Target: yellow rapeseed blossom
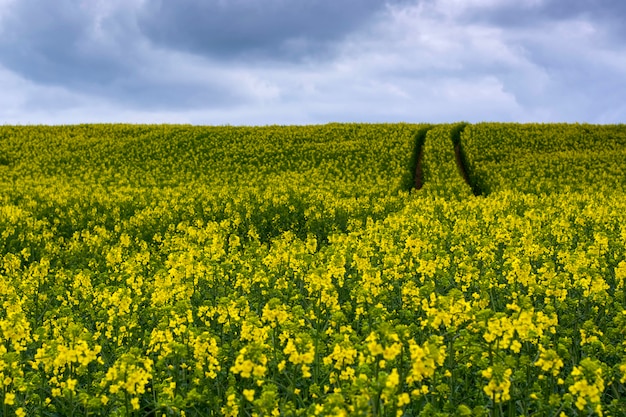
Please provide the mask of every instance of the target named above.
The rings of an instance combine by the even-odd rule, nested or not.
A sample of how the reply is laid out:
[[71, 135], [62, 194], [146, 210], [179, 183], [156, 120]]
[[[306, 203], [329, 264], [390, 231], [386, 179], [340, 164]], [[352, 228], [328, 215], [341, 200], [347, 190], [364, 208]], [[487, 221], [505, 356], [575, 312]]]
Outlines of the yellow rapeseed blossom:
[[343, 347], [350, 345], [344, 341], [344, 344], [336, 343], [331, 353], [327, 356], [323, 358], [324, 364], [329, 365], [334, 362], [333, 367], [338, 370], [343, 368], [348, 365], [354, 364], [355, 360], [357, 356], [357, 350], [353, 347]]
[[4, 404], [9, 405], [13, 405], [15, 401], [16, 396], [15, 393], [9, 392], [4, 395]]
[[410, 404], [411, 401], [408, 393], [403, 393], [398, 396], [398, 400], [397, 405], [399, 407], [403, 407], [406, 405]]
[[581, 411], [588, 409], [592, 410], [601, 417], [602, 413], [601, 398], [605, 388], [605, 382], [603, 376], [603, 371], [600, 363], [596, 360], [585, 358], [581, 361], [579, 366], [575, 366], [571, 374], [574, 379], [574, 383], [568, 387], [569, 392], [576, 398], [575, 405]]
[[255, 392], [253, 389], [244, 389], [243, 391], [243, 395], [246, 399], [247, 401], [251, 402], [254, 400]]
[[494, 368], [490, 367], [482, 371], [482, 376], [490, 381], [483, 388], [483, 390], [488, 397], [496, 403], [506, 402], [511, 399], [510, 392], [512, 370], [508, 368], [494, 373]]
[[553, 376], [557, 376], [564, 365], [563, 360], [559, 356], [557, 352], [551, 349], [546, 349], [540, 345], [539, 350], [540, 356], [535, 362], [535, 366], [539, 367], [545, 372], [550, 372]]
[[409, 348], [411, 363], [410, 370], [406, 379], [407, 383], [411, 384], [422, 381], [433, 376], [437, 367], [442, 366], [446, 357], [446, 348], [442, 343], [442, 337], [434, 337], [420, 346], [412, 340], [409, 341]]

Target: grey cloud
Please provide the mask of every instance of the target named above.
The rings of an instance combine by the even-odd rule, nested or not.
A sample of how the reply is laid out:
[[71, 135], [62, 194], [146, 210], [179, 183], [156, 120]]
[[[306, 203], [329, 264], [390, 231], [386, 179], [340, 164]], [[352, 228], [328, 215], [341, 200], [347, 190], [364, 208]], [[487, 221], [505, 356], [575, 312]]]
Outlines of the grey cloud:
[[[623, 46], [626, 39], [626, 2], [619, 0], [549, 0], [513, 2], [503, 0], [465, 4], [458, 13], [450, 13], [450, 19], [445, 21], [450, 27], [476, 31], [482, 28], [494, 29], [493, 37], [501, 42], [515, 59], [490, 65], [488, 43], [481, 40], [475, 49], [467, 48], [475, 57], [457, 56], [456, 61], [462, 63], [457, 75], [467, 78], [472, 72], [495, 75], [502, 83], [504, 91], [512, 94], [520, 105], [530, 114], [536, 114], [533, 110], [542, 109], [548, 120], [589, 121], [606, 120], [604, 114], [612, 114], [612, 120], [617, 120], [613, 109], [623, 108], [623, 96], [622, 91], [626, 90], [626, 65], [623, 56], [626, 51]], [[446, 2], [439, 0], [426, 0], [425, 14], [431, 19], [443, 21], [437, 14]], [[460, 45], [466, 40], [458, 39]]]
[[[571, 106], [577, 107], [578, 116], [580, 119], [623, 105], [623, 93], [626, 89], [625, 66], [619, 67], [618, 57], [611, 54], [607, 56], [603, 55], [601, 46], [596, 51], [593, 45], [571, 45], [569, 51], [565, 48], [559, 53], [558, 46], [528, 42], [527, 47], [528, 58], [537, 66], [544, 69], [549, 81], [543, 94], [544, 98], [563, 108], [571, 108], [568, 112], [572, 114]], [[515, 85], [516, 81], [512, 80], [511, 85]]]
[[[129, 70], [127, 62], [119, 57], [114, 45], [94, 39], [91, 32], [94, 20], [87, 10], [70, 0], [57, 0], [53, 2], [32, 0], [22, 0], [11, 4], [10, 12], [4, 18], [0, 27], [0, 63], [31, 80], [48, 84], [59, 84], [79, 86], [93, 84], [105, 84]], [[110, 41], [116, 42], [111, 34], [122, 35], [116, 27], [120, 23], [113, 21], [102, 21]]]
[[[249, 64], [251, 56], [258, 62], [273, 62], [277, 65], [290, 64], [306, 55], [329, 59], [331, 44], [366, 23], [387, 6], [383, 0], [216, 0], [203, 1], [197, 0], [117, 2], [102, 15], [95, 8], [98, 2], [84, 2], [76, 0], [20, 0], [5, 6], [0, 24], [0, 65], [31, 81], [44, 85], [59, 86], [99, 97], [107, 97], [132, 106], [152, 108], [187, 108], [201, 105], [219, 106], [235, 104], [246, 99], [246, 94], [229, 80], [219, 76], [200, 79], [186, 79], [184, 68], [188, 57], [180, 56], [181, 63], [162, 62], [164, 50], [175, 54], [181, 51], [206, 58], [205, 67], [229, 65], [224, 59], [246, 56], [241, 62]], [[396, 4], [409, 0], [392, 0]]]
[[186, 108], [200, 105], [221, 106], [236, 102], [242, 99], [218, 78], [202, 82], [175, 77], [180, 65], [168, 61], [156, 52], [151, 50], [136, 28], [131, 8], [115, 8], [107, 14], [100, 16], [82, 2], [71, 0], [40, 1], [36, 0], [21, 0], [12, 4], [0, 23], [0, 64], [23, 78], [43, 85], [60, 86], [85, 94], [111, 99], [132, 107], [151, 109]]
[[[106, 96], [110, 97], [123, 105], [148, 111], [153, 110], [169, 110], [188, 109], [200, 107], [216, 108], [233, 105], [241, 102], [245, 98], [236, 91], [232, 91], [228, 86], [222, 86], [216, 83], [149, 82], [138, 78], [134, 78], [114, 83], [109, 87]], [[97, 96], [105, 96], [101, 92]]]
[[[626, 90], [626, 54], [617, 23], [623, 18], [626, 3], [601, 0], [595, 2], [576, 0], [512, 2], [508, 0], [392, 0], [146, 0], [14, 0], [0, 10], [0, 121], [6, 120], [53, 123], [98, 121], [177, 122], [224, 124], [319, 123], [331, 121], [452, 121], [459, 120], [562, 121], [623, 122], [626, 110], [620, 92]], [[458, 4], [458, 12], [446, 12]], [[93, 5], [107, 5], [102, 10]]]
[[[310, 55], [318, 56], [326, 54], [331, 43], [340, 39], [357, 28], [368, 24], [378, 12], [384, 9], [386, 2], [381, 0], [182, 0], [176, 1], [156, 0], [147, 2], [138, 14], [138, 24], [145, 36], [157, 44], [172, 48], [185, 50], [208, 56], [257, 58], [275, 60], [291, 60]], [[395, 5], [406, 0], [392, 0]]]
[[503, 2], [484, 7], [467, 8], [462, 20], [466, 22], [479, 22], [488, 23], [507, 29], [526, 26], [536, 26], [542, 23], [574, 19], [581, 19], [593, 22], [601, 22], [604, 27], [620, 37], [626, 37], [626, 3], [622, 0], [544, 0], [527, 2], [522, 1], [514, 2]]

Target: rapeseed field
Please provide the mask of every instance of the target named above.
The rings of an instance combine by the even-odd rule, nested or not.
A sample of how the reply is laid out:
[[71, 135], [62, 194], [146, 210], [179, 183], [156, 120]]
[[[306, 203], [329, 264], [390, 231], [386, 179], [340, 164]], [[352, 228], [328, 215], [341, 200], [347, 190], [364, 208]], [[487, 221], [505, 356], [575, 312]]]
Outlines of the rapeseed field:
[[1, 126], [0, 134], [0, 416], [626, 416], [626, 126], [463, 123], [455, 124], [332, 124], [320, 126], [217, 127], [159, 125]]

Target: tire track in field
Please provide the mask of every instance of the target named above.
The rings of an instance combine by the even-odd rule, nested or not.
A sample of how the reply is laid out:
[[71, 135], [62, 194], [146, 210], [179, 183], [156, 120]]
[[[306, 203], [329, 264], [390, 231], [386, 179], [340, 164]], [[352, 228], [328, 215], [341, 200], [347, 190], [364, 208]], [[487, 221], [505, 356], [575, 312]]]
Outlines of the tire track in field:
[[433, 127], [429, 125], [419, 130], [416, 135], [413, 170], [414, 176], [414, 182], [413, 186], [416, 190], [420, 190], [424, 184], [423, 157], [424, 152], [423, 147], [428, 131]]
[[462, 134], [469, 123], [464, 121], [452, 124], [442, 124], [430, 125], [418, 132], [416, 140], [414, 175], [414, 188], [418, 190], [424, 189], [429, 194], [453, 196], [472, 195], [477, 196], [484, 195], [483, 191], [473, 179], [470, 171], [468, 162], [462, 146], [461, 139]]

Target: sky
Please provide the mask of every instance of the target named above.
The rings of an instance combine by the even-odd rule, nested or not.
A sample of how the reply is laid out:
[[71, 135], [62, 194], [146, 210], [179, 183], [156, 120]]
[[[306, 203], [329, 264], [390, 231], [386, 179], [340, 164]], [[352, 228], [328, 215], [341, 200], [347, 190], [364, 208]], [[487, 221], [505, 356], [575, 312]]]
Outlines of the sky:
[[333, 122], [450, 122], [461, 121], [626, 123], [626, 0], [45, 0], [0, 0], [0, 124], [151, 123], [183, 123], [211, 125], [315, 124]]

